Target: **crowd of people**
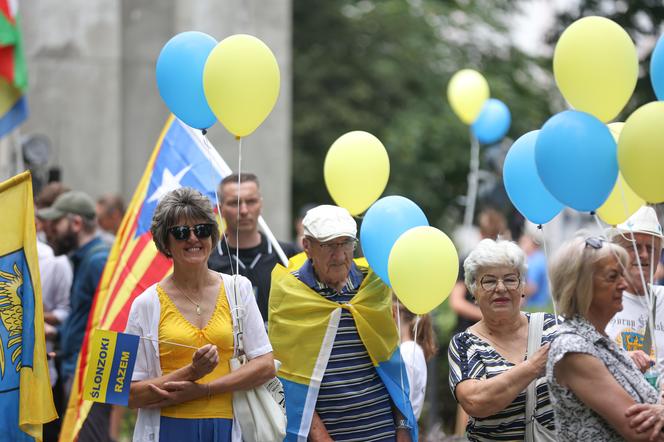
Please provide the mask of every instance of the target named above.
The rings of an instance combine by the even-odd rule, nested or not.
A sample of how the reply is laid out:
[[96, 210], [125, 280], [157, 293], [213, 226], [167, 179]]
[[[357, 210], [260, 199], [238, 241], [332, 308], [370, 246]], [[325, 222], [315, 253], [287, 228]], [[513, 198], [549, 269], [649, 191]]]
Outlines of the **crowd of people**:
[[[257, 226], [263, 204], [257, 176], [248, 173], [226, 177], [219, 185], [218, 200], [223, 229], [208, 198], [192, 188], [179, 188], [163, 196], [155, 210], [150, 230], [157, 250], [173, 262], [173, 272], [138, 296], [130, 308], [126, 332], [152, 339], [140, 341], [128, 407], [138, 409], [134, 441], [241, 441], [242, 437], [233, 406], [233, 392], [260, 386], [278, 374], [283, 383], [288, 421], [286, 440], [337, 441], [398, 441], [427, 440], [417, 433], [427, 387], [427, 362], [439, 352], [430, 315], [414, 316], [358, 256], [357, 223], [345, 209], [331, 205], [310, 206], [299, 220], [299, 243], [271, 242]], [[660, 404], [658, 371], [664, 354], [662, 286], [655, 284], [664, 236], [653, 207], [645, 207], [602, 237], [575, 237], [563, 245], [550, 260], [544, 255], [539, 233], [527, 226], [517, 243], [510, 240], [506, 223], [497, 211], [485, 211], [478, 217], [482, 239], [462, 261], [460, 277], [450, 296], [450, 306], [460, 318], [449, 348], [449, 385], [458, 404], [458, 427], [468, 440], [664, 440], [664, 405]], [[49, 367], [54, 396], [61, 412], [68, 398], [95, 291], [125, 209], [120, 197], [108, 194], [95, 201], [84, 193], [52, 182], [35, 199], [47, 347], [56, 354]], [[95, 403], [79, 433], [79, 441], [117, 441], [125, 408]], [[45, 428], [45, 440], [58, 440], [58, 420]], [[249, 362], [233, 371], [230, 362], [241, 350]], [[287, 266], [280, 253], [291, 259]]]

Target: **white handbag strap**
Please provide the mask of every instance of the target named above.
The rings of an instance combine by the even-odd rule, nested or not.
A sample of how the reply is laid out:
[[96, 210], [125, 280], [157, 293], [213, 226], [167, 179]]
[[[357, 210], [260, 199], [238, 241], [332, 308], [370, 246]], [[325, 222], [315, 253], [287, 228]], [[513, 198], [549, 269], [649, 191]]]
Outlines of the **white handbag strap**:
[[[538, 312], [530, 314], [527, 349], [527, 359], [531, 359], [541, 346], [541, 342], [543, 331], [544, 317], [544, 313]], [[537, 377], [528, 386], [526, 390], [526, 405], [525, 409], [526, 429], [526, 440], [533, 440], [534, 413], [537, 401], [536, 392], [536, 385]]]
[[231, 313], [234, 319], [233, 329], [235, 345], [233, 358], [236, 358], [244, 353], [243, 342], [243, 317], [244, 309], [242, 303], [241, 297], [238, 293], [238, 275], [231, 275], [231, 284], [225, 284], [225, 289], [231, 291], [231, 296], [228, 298], [232, 299], [234, 305], [231, 306]]

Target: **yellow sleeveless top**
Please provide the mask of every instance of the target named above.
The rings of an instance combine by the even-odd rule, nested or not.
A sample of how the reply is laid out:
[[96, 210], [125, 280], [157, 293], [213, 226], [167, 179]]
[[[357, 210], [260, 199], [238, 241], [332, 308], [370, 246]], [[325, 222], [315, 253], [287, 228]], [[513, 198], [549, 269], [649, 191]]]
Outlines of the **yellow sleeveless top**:
[[[197, 381], [201, 383], [207, 383], [227, 374], [230, 372], [229, 362], [233, 354], [233, 342], [232, 319], [223, 283], [222, 282], [214, 311], [206, 326], [202, 330], [189, 322], [180, 312], [159, 284], [157, 290], [161, 308], [159, 324], [159, 340], [168, 341], [193, 346], [198, 348], [210, 343], [217, 346], [219, 354], [219, 363], [212, 372]], [[206, 397], [161, 409], [161, 416], [190, 419], [199, 418], [225, 418], [232, 419], [233, 415], [232, 406], [232, 392], [213, 395], [210, 399]], [[188, 365], [191, 361], [195, 350], [189, 348], [160, 343], [159, 348], [160, 362], [164, 375]]]

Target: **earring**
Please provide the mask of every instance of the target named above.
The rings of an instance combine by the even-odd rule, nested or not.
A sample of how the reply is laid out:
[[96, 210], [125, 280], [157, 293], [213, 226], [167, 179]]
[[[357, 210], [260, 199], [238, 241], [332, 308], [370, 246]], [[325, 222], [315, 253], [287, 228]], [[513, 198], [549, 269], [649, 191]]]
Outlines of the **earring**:
[[524, 298], [525, 298], [525, 294], [522, 294], [521, 297]]

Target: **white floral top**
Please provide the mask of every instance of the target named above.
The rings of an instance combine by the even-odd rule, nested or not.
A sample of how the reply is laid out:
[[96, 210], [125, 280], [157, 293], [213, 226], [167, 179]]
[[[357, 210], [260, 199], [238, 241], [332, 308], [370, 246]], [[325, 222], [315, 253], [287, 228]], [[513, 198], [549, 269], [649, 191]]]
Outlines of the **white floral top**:
[[596, 328], [581, 316], [576, 316], [561, 324], [549, 351], [546, 374], [555, 416], [555, 424], [558, 441], [622, 441], [623, 439], [614, 428], [593, 410], [587, 407], [571, 390], [558, 384], [553, 375], [555, 365], [568, 353], [581, 353], [588, 354], [602, 361], [614, 378], [637, 403], [658, 403], [658, 392], [648, 383], [626, 352], [610, 339], [598, 332]]

